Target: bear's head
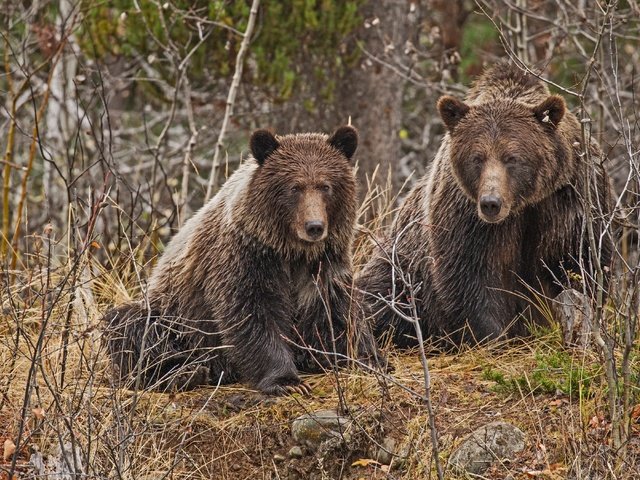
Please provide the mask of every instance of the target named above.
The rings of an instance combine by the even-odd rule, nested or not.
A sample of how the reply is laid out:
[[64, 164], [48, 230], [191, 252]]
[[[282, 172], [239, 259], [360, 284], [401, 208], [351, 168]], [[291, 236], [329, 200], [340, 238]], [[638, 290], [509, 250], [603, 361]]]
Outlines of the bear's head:
[[349, 242], [351, 238], [357, 209], [355, 180], [352, 159], [357, 147], [358, 139], [357, 131], [351, 125], [338, 128], [330, 137], [322, 134], [300, 134], [277, 136], [266, 130], [257, 130], [251, 135], [250, 148], [253, 156], [258, 165], [249, 188], [255, 213], [263, 216], [259, 229], [262, 238], [273, 247], [290, 251], [304, 249], [319, 250], [325, 242]]
[[501, 99], [478, 105], [469, 105], [450, 96], [443, 96], [438, 103], [438, 110], [450, 135], [450, 147], [449, 156], [454, 175], [458, 184], [467, 197], [476, 204], [479, 218], [488, 223], [498, 223], [549, 196], [567, 181], [567, 170], [572, 169], [572, 154], [560, 127], [566, 110], [565, 103], [561, 96], [551, 95], [535, 107], [530, 107], [513, 100]]

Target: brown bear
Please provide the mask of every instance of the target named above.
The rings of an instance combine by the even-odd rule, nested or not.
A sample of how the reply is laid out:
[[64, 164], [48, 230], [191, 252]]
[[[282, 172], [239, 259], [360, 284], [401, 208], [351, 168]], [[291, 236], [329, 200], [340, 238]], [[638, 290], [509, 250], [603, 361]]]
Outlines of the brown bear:
[[[544, 82], [504, 62], [485, 72], [469, 91], [465, 103], [446, 95], [438, 101], [438, 110], [448, 131], [428, 173], [409, 193], [391, 227], [389, 234], [360, 273], [356, 285], [364, 292], [369, 316], [374, 317], [376, 336], [387, 333], [396, 345], [403, 347], [415, 345], [417, 338], [413, 319], [417, 318], [424, 337], [436, 340], [436, 344], [457, 345], [526, 334], [528, 323], [545, 320], [536, 307], [542, 299], [555, 297], [575, 274], [591, 277], [591, 258], [597, 258], [603, 267], [610, 263], [613, 241], [603, 227], [604, 218], [595, 222], [596, 238], [601, 240], [597, 257], [590, 250], [585, 228], [585, 211], [587, 164], [581, 152], [581, 125], [573, 114], [567, 111], [563, 97], [550, 94]], [[592, 197], [606, 215], [611, 211], [608, 177], [601, 166], [601, 151], [593, 142], [589, 149], [597, 170], [593, 172]]]
[[244, 381], [266, 394], [309, 393], [309, 387], [298, 377], [298, 371], [316, 372], [348, 358], [357, 358], [376, 364], [376, 342], [353, 297], [351, 252], [357, 208], [356, 189], [352, 159], [358, 144], [357, 130], [344, 125], [331, 136], [315, 133], [277, 136], [263, 129], [253, 133], [250, 140], [251, 157], [226, 182], [219, 193], [187, 222], [168, 245], [150, 277], [146, 301], [115, 308], [106, 314], [109, 352], [122, 380], [150, 389], [188, 389], [202, 385]]

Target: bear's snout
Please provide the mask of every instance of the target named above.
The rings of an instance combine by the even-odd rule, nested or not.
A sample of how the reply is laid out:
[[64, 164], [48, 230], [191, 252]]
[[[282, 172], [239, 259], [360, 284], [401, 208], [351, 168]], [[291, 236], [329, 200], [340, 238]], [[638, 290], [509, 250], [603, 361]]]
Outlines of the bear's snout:
[[483, 215], [488, 218], [491, 219], [497, 218], [500, 212], [502, 205], [502, 200], [499, 196], [493, 195], [483, 195], [480, 199], [480, 208]]
[[508, 170], [502, 162], [498, 160], [496, 156], [491, 156], [483, 167], [480, 179], [477, 197], [478, 216], [485, 222], [490, 223], [499, 223], [509, 216], [513, 205], [513, 198], [510, 187], [511, 181]]
[[487, 223], [497, 223], [501, 222], [508, 217], [511, 211], [511, 206], [509, 201], [497, 192], [492, 192], [494, 193], [481, 194], [478, 203], [478, 215], [480, 219]]
[[326, 229], [324, 221], [317, 220], [314, 220], [305, 222], [305, 230], [307, 235], [309, 239], [317, 240], [321, 239], [324, 235]]
[[323, 195], [314, 189], [305, 189], [300, 196], [295, 230], [299, 239], [306, 242], [317, 242], [325, 240], [328, 235], [328, 223], [326, 204]]

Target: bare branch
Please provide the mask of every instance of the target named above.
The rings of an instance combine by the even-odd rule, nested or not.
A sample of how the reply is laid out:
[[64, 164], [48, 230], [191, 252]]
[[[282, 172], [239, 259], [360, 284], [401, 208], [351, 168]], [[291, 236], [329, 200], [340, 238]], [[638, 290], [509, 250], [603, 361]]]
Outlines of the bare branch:
[[205, 203], [210, 199], [212, 192], [217, 180], [218, 171], [220, 166], [220, 155], [223, 147], [230, 118], [232, 116], [238, 87], [241, 79], [245, 55], [246, 55], [253, 31], [260, 3], [260, 0], [253, 0], [247, 25], [241, 45], [236, 58], [235, 71], [232, 80], [227, 99], [225, 113], [223, 121], [215, 147], [211, 171], [204, 201]]

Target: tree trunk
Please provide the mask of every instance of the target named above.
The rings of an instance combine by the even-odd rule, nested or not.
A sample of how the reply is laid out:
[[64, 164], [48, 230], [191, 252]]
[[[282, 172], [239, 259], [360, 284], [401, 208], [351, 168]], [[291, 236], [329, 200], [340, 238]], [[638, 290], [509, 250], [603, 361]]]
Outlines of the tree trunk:
[[[356, 40], [362, 51], [358, 66], [345, 73], [338, 91], [336, 108], [339, 120], [346, 122], [351, 116], [351, 123], [359, 130], [360, 138], [357, 156], [361, 195], [364, 195], [369, 182], [384, 188], [389, 184], [392, 194], [397, 193], [401, 185], [398, 165], [401, 155], [400, 131], [402, 124], [402, 102], [405, 79], [391, 67], [409, 64], [409, 57], [404, 53], [406, 41], [413, 41], [416, 23], [415, 3], [407, 0], [370, 0], [360, 10], [365, 22], [356, 34]], [[377, 174], [372, 178], [377, 168]]]
[[465, 0], [431, 0], [429, 3], [430, 12], [435, 23], [439, 28], [441, 39], [439, 47], [440, 63], [443, 77], [448, 74], [455, 82], [459, 80], [458, 66], [460, 58], [460, 49], [462, 41], [463, 27], [467, 17], [470, 12], [465, 6]]
[[[50, 216], [55, 220], [64, 221], [67, 217], [66, 210], [67, 204], [66, 192], [62, 185], [55, 183], [56, 172], [53, 163], [57, 165], [58, 169], [66, 173], [65, 163], [69, 161], [70, 145], [78, 129], [78, 119], [86, 118], [76, 98], [75, 78], [78, 68], [78, 50], [76, 46], [74, 31], [78, 21], [74, 3], [69, 0], [61, 0], [59, 4], [59, 14], [56, 20], [56, 30], [60, 40], [66, 37], [66, 45], [60, 59], [54, 66], [51, 76], [49, 100], [46, 113], [44, 134], [51, 153], [50, 161], [45, 160], [43, 167], [43, 188]], [[57, 212], [66, 212], [60, 216]]]

